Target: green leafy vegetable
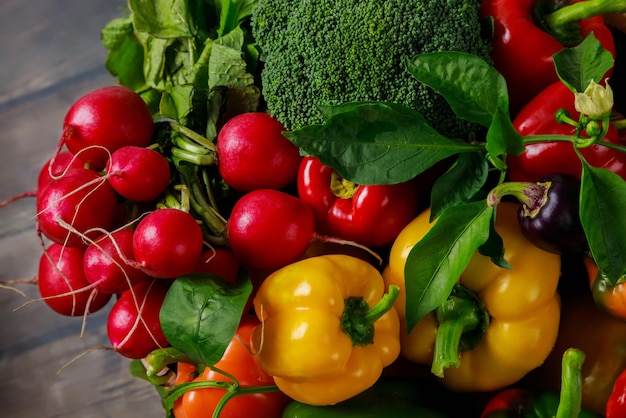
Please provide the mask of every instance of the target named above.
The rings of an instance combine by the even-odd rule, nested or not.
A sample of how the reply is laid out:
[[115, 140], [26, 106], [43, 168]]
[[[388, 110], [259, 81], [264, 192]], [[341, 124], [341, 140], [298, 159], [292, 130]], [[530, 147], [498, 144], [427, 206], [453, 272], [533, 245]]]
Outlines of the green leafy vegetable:
[[407, 107], [395, 104], [378, 102], [360, 102], [341, 106], [341, 113], [326, 109], [325, 112], [332, 115], [324, 125], [310, 125], [285, 134], [292, 142], [301, 148], [304, 153], [317, 156], [323, 163], [334, 168], [343, 177], [360, 184], [391, 184], [409, 180], [431, 167], [436, 163], [455, 154], [480, 150], [481, 146], [445, 137], [432, 128], [419, 113]]
[[566, 48], [555, 54], [553, 58], [556, 68], [557, 73], [562, 82], [568, 86], [573, 92], [583, 92], [586, 88], [591, 80], [600, 83], [603, 76], [614, 64], [614, 59], [610, 52], [604, 49], [592, 32], [578, 46], [570, 48]]
[[593, 167], [583, 160], [583, 169], [581, 181], [581, 187], [580, 218], [589, 243], [590, 250], [600, 270], [604, 272], [611, 283], [616, 283], [621, 276], [626, 272], [626, 218], [623, 214], [626, 207], [626, 182], [618, 175], [606, 169]]
[[438, 217], [446, 208], [472, 200], [487, 181], [488, 173], [488, 163], [483, 154], [476, 152], [459, 154], [456, 160], [444, 174], [437, 178], [433, 186], [431, 197], [431, 221]]
[[167, 294], [160, 312], [161, 326], [166, 337], [172, 346], [183, 352], [196, 362], [210, 366], [214, 364], [221, 359], [237, 328], [245, 305], [252, 291], [252, 286], [248, 277], [241, 273], [237, 283], [231, 283], [213, 275], [200, 273], [181, 277], [174, 280]]
[[475, 202], [456, 205], [446, 209], [424, 238], [413, 247], [407, 257], [405, 268], [405, 278], [407, 306], [406, 311], [407, 331], [411, 330], [421, 318], [435, 309], [448, 298], [453, 287], [476, 250], [487, 241], [494, 209], [486, 204], [485, 199]]
[[505, 109], [508, 115], [508, 92], [505, 79], [494, 67], [478, 56], [460, 52], [451, 51], [420, 54], [407, 61], [407, 70], [421, 82], [429, 86], [446, 99], [458, 117], [489, 127], [497, 109]]

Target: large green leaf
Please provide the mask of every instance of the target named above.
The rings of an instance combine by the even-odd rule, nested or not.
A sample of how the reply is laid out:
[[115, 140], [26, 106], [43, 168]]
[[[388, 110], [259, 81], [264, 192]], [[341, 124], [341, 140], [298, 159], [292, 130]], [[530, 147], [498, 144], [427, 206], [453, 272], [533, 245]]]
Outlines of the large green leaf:
[[412, 75], [444, 97], [459, 118], [478, 123], [488, 128], [497, 110], [502, 109], [508, 115], [509, 98], [505, 79], [494, 67], [478, 56], [467, 53], [452, 51], [418, 54], [407, 61], [407, 68]]
[[161, 327], [170, 345], [183, 352], [196, 362], [210, 366], [214, 364], [221, 359], [237, 328], [245, 305], [252, 291], [250, 279], [242, 273], [237, 283], [231, 283], [211, 274], [198, 273], [178, 278], [174, 280], [163, 303], [160, 314]]
[[583, 169], [581, 183], [580, 217], [589, 245], [592, 254], [600, 270], [604, 272], [610, 282], [615, 283], [626, 271], [626, 217], [624, 213], [626, 206], [626, 182], [618, 175], [606, 169], [593, 167], [583, 160]]
[[494, 208], [487, 205], [485, 199], [475, 202], [457, 205], [450, 207], [443, 212], [429, 232], [412, 249], [407, 258], [405, 268], [406, 304], [406, 313], [407, 331], [411, 330], [420, 319], [435, 309], [448, 298], [453, 287], [465, 269], [475, 251], [488, 240]]
[[324, 125], [310, 125], [284, 134], [306, 154], [316, 156], [325, 164], [333, 168], [343, 177], [360, 184], [391, 184], [410, 180], [436, 163], [455, 154], [484, 150], [482, 146], [448, 138], [440, 134], [428, 124], [418, 112], [401, 105], [379, 102], [358, 102], [322, 109], [323, 114], [329, 117]]
[[584, 92], [590, 81], [593, 80], [599, 84], [607, 71], [613, 66], [614, 62], [612, 54], [603, 48], [601, 44], [592, 32], [578, 46], [570, 48], [566, 48], [555, 54], [553, 58], [558, 76], [572, 91], [579, 92]]

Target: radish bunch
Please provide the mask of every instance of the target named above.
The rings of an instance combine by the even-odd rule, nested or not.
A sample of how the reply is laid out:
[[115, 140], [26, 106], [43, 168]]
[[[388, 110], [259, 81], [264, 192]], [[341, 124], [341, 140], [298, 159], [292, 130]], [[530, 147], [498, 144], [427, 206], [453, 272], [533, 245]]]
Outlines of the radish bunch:
[[[56, 149], [40, 170], [36, 193], [37, 229], [43, 243], [37, 280], [41, 297], [53, 311], [66, 316], [85, 316], [109, 306], [107, 330], [111, 348], [125, 357], [140, 359], [155, 349], [169, 346], [160, 324], [159, 314], [169, 288], [177, 278], [194, 273], [212, 273], [234, 284], [245, 271], [255, 287], [272, 271], [310, 255], [312, 244], [329, 241], [344, 243], [340, 239], [317, 235], [314, 213], [297, 195], [295, 186], [302, 157], [297, 147], [284, 136], [285, 127], [266, 113], [248, 112], [233, 116], [222, 124], [213, 140], [204, 138], [179, 123], [160, 116], [154, 119], [148, 106], [136, 92], [122, 86], [110, 86], [93, 91], [78, 99], [70, 108], [63, 122], [62, 134]], [[251, 309], [251, 297], [243, 311]]]

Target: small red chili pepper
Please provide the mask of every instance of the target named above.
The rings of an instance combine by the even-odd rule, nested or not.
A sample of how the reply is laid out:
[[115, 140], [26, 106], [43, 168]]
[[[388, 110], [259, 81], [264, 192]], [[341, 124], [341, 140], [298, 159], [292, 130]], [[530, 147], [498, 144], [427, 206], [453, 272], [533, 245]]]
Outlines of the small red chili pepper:
[[[582, 165], [572, 143], [567, 141], [563, 142], [553, 141], [526, 144], [524, 152], [518, 156], [510, 155], [507, 159], [509, 177], [514, 181], [528, 181], [535, 182], [546, 175], [552, 173], [562, 173], [581, 178]], [[570, 118], [577, 120], [579, 115], [574, 106], [574, 94], [564, 83], [557, 81], [546, 88], [527, 104], [513, 120], [513, 125], [520, 134], [526, 137], [531, 135], [544, 134], [573, 135], [575, 130], [570, 124], [556, 122], [555, 115], [561, 108], [570, 114]], [[579, 150], [590, 165], [608, 169], [626, 179], [626, 153], [600, 145], [595, 144]], [[612, 123], [603, 141], [619, 144], [620, 140], [618, 132]]]
[[391, 243], [406, 224], [418, 214], [419, 194], [416, 183], [412, 181], [389, 185], [357, 185], [339, 176], [334, 169], [324, 165], [316, 157], [305, 157], [301, 163], [298, 178], [298, 196], [312, 208], [315, 214], [318, 232], [337, 238], [354, 241], [362, 245], [376, 247], [383, 246]]
[[606, 418], [619, 418], [626, 417], [626, 370], [624, 370], [618, 377], [615, 382], [610, 396], [607, 402], [605, 414]]
[[[495, 68], [506, 78], [509, 90], [511, 115], [515, 115], [530, 100], [549, 85], [558, 80], [553, 61], [552, 56], [566, 46], [573, 46], [592, 32], [606, 50], [610, 51], [615, 58], [615, 47], [612, 33], [594, 6], [605, 6], [612, 1], [579, 2], [586, 4], [565, 6], [561, 9], [576, 7], [581, 9], [577, 16], [581, 39], [577, 42], [567, 45], [540, 27], [535, 17], [536, 13], [547, 14], [539, 10], [547, 1], [539, 0], [484, 0], [481, 4], [481, 15], [485, 17], [491, 16], [494, 20], [494, 27], [492, 56]], [[561, 16], [548, 12], [554, 20], [552, 28], [561, 27], [570, 20], [562, 18], [564, 12], [559, 12]], [[554, 0], [549, 0], [549, 6], [554, 6], [560, 2]]]
[[622, 277], [622, 281], [612, 284], [602, 272], [600, 272], [597, 265], [591, 256], [584, 256], [584, 264], [588, 274], [590, 287], [593, 299], [595, 303], [600, 309], [617, 318], [626, 321], [626, 276]]

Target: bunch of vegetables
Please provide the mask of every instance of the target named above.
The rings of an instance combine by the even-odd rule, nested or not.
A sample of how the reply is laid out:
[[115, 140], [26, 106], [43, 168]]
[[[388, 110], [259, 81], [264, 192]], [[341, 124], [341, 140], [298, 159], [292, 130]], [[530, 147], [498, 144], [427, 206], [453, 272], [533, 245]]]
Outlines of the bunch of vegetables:
[[[623, 118], [616, 109], [611, 84], [618, 51], [602, 14], [626, 12], [625, 2], [593, 0], [546, 6], [549, 2], [495, 0], [348, 2], [129, 0], [128, 16], [111, 21], [101, 33], [108, 55], [105, 65], [120, 83], [85, 94], [67, 112], [59, 144], [42, 170], [37, 188], [37, 228], [43, 248], [37, 280], [42, 300], [58, 314], [83, 317], [111, 304], [107, 329], [111, 349], [132, 360], [130, 372], [156, 386], [167, 417], [238, 417], [381, 416], [380, 399], [384, 399], [386, 416], [453, 416], [451, 397], [473, 402], [473, 413], [486, 417], [505, 416], [545, 403], [548, 416], [618, 416], [624, 409], [624, 354], [615, 352], [597, 359], [567, 334], [573, 304], [582, 298], [597, 318], [593, 329], [615, 328], [614, 338], [625, 335], [626, 218], [619, 215], [626, 202], [626, 147]], [[579, 36], [566, 42], [545, 32], [544, 23], [561, 36], [565, 23]], [[541, 48], [526, 49], [527, 35], [542, 39]], [[570, 264], [587, 270], [582, 286]], [[615, 367], [595, 367], [604, 359]]]

